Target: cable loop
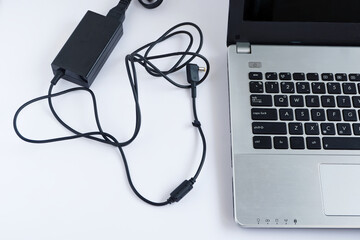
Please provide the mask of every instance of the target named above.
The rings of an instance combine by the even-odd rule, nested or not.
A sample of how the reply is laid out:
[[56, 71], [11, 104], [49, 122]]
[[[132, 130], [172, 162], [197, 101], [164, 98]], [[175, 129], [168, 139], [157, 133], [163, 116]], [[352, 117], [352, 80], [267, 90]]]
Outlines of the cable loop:
[[155, 1], [156, 2], [153, 2], [155, 0], [149, 0], [146, 1], [154, 3], [145, 3], [143, 0], [139, 0], [139, 1], [141, 4], [143, 6], [148, 9], [152, 9], [156, 8], [161, 5], [161, 2], [162, 4], [163, 0], [156, 0]]

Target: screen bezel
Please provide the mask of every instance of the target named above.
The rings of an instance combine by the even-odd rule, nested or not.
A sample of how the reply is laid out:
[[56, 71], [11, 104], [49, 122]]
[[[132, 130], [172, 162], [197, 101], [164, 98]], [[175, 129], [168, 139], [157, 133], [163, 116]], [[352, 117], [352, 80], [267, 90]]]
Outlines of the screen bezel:
[[280, 44], [295, 45], [323, 45], [330, 46], [334, 45], [341, 46], [360, 46], [360, 23], [339, 23], [317, 22], [273, 22], [251, 21], [244, 21], [243, 19], [245, 0], [230, 0], [227, 45], [231, 45], [237, 42], [248, 42], [254, 44], [272, 44], [276, 45]]

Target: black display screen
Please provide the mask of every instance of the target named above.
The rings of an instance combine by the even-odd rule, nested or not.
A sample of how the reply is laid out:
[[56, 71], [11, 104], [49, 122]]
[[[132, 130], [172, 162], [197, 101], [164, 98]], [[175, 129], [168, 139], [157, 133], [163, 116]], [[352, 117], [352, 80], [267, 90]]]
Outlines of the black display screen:
[[360, 23], [360, 0], [245, 0], [244, 17], [244, 21], [258, 21], [281, 22], [327, 22], [334, 23], [332, 22], [353, 23]]

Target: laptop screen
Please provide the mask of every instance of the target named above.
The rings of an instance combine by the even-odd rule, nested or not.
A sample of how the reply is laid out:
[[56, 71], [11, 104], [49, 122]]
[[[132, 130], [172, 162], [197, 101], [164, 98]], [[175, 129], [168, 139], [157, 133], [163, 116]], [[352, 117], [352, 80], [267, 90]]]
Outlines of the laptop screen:
[[230, 0], [229, 16], [228, 35], [227, 45], [229, 46], [238, 42], [248, 42], [254, 44], [289, 44], [312, 45], [319, 45], [360, 46], [360, 0]]
[[244, 20], [247, 21], [283, 22], [335, 22], [360, 23], [360, 0], [245, 0], [244, 15]]

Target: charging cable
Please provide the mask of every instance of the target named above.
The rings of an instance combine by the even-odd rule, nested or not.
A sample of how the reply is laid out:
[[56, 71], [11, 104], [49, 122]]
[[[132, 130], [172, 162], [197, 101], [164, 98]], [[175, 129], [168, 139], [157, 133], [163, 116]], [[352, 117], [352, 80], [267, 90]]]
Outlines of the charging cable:
[[[77, 87], [54, 93], [53, 89], [57, 84], [65, 75], [64, 69], [59, 69], [55, 71], [55, 75], [51, 82], [47, 95], [36, 98], [25, 103], [16, 111], [13, 121], [13, 126], [16, 133], [21, 139], [27, 142], [39, 144], [63, 141], [81, 138], [85, 138], [89, 139], [116, 147], [121, 154], [129, 184], [133, 192], [143, 201], [154, 206], [162, 206], [180, 201], [193, 187], [203, 167], [206, 155], [206, 141], [198, 115], [196, 106], [197, 92], [197, 88], [207, 77], [209, 73], [210, 67], [209, 61], [200, 53], [203, 43], [203, 35], [201, 30], [196, 24], [189, 22], [185, 22], [172, 27], [156, 40], [143, 46], [132, 53], [126, 56], [126, 67], [135, 105], [135, 126], [132, 136], [126, 141], [120, 142], [111, 134], [103, 130], [99, 117], [96, 99], [94, 92], [90, 89], [86, 87]], [[133, 183], [127, 159], [123, 148], [130, 144], [137, 136], [140, 130], [141, 124], [141, 113], [138, 88], [137, 69], [138, 66], [142, 66], [149, 74], [155, 77], [163, 78], [176, 87], [184, 89], [188, 89], [191, 91], [192, 105], [194, 120], [192, 124], [197, 130], [201, 138], [202, 144], [202, 153], [198, 169], [192, 177], [184, 181], [172, 191], [167, 199], [161, 202], [155, 202], [148, 199], [138, 192]], [[68, 130], [73, 133], [73, 135], [49, 139], [41, 139], [37, 140], [28, 138], [22, 135], [18, 128], [17, 123], [18, 118], [23, 109], [32, 104], [43, 100], [47, 100], [51, 111], [56, 120], [64, 127]], [[97, 130], [90, 132], [82, 133], [76, 130], [64, 122], [57, 113], [52, 103], [52, 99], [74, 91], [85, 91], [91, 95]], [[157, 55], [152, 55], [152, 50], [160, 43], [180, 35], [186, 35], [189, 39], [189, 43], [185, 51], [180, 51]], [[154, 60], [174, 58], [174, 56], [179, 58], [169, 70], [162, 70], [154, 64]], [[171, 74], [179, 71], [185, 69], [187, 78], [188, 84], [181, 84], [171, 78]], [[199, 36], [199, 45], [194, 48], [194, 37], [191, 32], [184, 29], [184, 27], [189, 27], [195, 30]], [[206, 68], [201, 68], [196, 64], [192, 63], [194, 59], [199, 59], [205, 64]], [[199, 76], [199, 71], [203, 71], [202, 77]]]

